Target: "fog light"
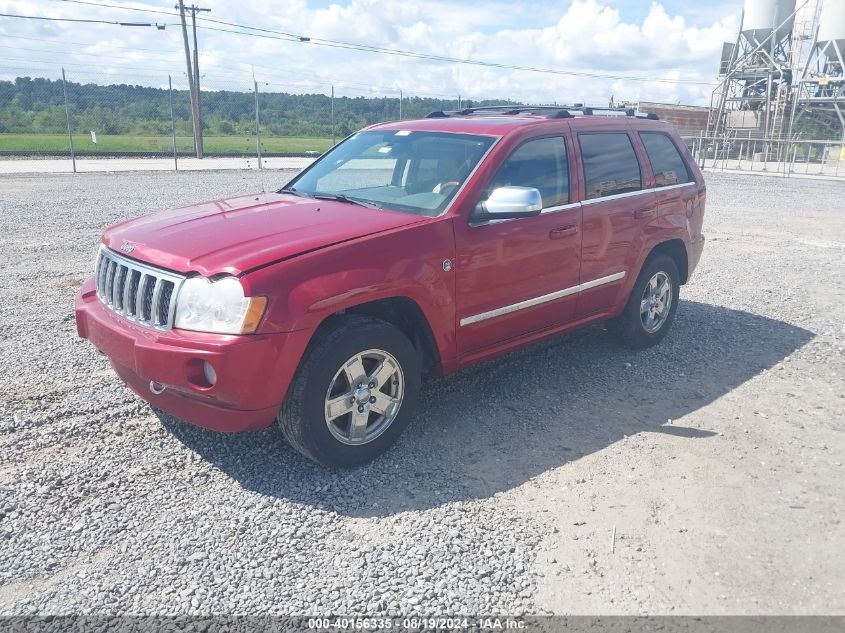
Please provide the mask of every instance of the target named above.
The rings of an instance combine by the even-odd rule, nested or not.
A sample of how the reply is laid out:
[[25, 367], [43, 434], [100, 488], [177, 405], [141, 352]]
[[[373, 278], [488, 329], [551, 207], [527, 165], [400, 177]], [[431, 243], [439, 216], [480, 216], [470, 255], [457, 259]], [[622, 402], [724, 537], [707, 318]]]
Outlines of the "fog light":
[[217, 376], [215, 371], [211, 364], [204, 360], [203, 367], [204, 376], [209, 385], [214, 386], [217, 380]]

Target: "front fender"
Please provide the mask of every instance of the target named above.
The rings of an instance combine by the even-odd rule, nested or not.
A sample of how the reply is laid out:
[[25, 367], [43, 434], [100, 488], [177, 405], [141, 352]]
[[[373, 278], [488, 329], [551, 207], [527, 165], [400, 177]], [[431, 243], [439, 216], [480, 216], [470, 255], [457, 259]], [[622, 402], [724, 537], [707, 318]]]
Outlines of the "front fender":
[[301, 330], [314, 330], [330, 315], [366, 303], [391, 297], [406, 297], [417, 304], [430, 325], [441, 359], [452, 359], [455, 355], [455, 268], [445, 271], [443, 261], [454, 259], [454, 236], [450, 219], [444, 217], [321, 249], [248, 273], [242, 279], [248, 294], [268, 296], [268, 307], [259, 332], [287, 332]]

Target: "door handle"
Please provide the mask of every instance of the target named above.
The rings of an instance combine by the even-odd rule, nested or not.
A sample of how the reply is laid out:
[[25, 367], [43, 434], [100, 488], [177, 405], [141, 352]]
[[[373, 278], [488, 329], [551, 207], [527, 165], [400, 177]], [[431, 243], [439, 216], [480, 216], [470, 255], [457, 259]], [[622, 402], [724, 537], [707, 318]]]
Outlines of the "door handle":
[[653, 207], [645, 208], [634, 211], [634, 219], [650, 219], [656, 216], [658, 211]]
[[567, 226], [561, 227], [551, 230], [549, 234], [550, 239], [562, 239], [568, 237], [575, 236], [578, 232], [578, 227], [575, 225], [569, 225]]

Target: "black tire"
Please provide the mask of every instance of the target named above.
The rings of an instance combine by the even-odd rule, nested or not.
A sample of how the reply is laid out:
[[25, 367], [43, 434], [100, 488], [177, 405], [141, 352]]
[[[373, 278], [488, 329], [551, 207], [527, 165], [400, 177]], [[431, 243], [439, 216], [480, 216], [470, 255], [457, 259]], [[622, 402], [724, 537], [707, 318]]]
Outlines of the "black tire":
[[[409, 423], [418, 398], [421, 378], [421, 365], [418, 353], [406, 336], [393, 325], [371, 317], [350, 316], [339, 318], [330, 329], [317, 331], [316, 339], [304, 355], [276, 421], [290, 445], [305, 456], [321, 464], [332, 467], [349, 467], [366, 463], [386, 451], [397, 439]], [[357, 354], [372, 349], [382, 350], [392, 355], [399, 365], [404, 379], [404, 396], [397, 415], [380, 435], [367, 443], [354, 445], [346, 444], [336, 438], [330, 430], [325, 415], [327, 393], [336, 374], [347, 361]]]
[[[613, 337], [630, 347], [637, 349], [643, 349], [658, 344], [667, 334], [673, 324], [679, 301], [680, 277], [677, 266], [672, 258], [665, 255], [656, 255], [649, 258], [645, 263], [634, 285], [630, 296], [622, 313], [607, 322], [607, 329]], [[654, 276], [662, 272], [667, 276], [671, 283], [671, 301], [668, 314], [655, 331], [648, 331], [641, 316], [640, 307], [646, 287]]]

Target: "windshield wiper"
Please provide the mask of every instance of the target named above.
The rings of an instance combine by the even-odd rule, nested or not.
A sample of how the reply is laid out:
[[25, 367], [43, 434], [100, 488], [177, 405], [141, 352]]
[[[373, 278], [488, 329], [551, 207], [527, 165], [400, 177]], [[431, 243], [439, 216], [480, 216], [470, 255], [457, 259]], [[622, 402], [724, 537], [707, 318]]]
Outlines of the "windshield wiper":
[[313, 193], [309, 196], [318, 199], [337, 201], [356, 205], [374, 209], [379, 209], [382, 208], [373, 203], [365, 200], [351, 197], [341, 194]]
[[300, 197], [306, 197], [306, 194], [302, 193], [291, 187], [292, 188], [284, 188], [277, 191], [277, 193], [282, 193], [289, 194]]

